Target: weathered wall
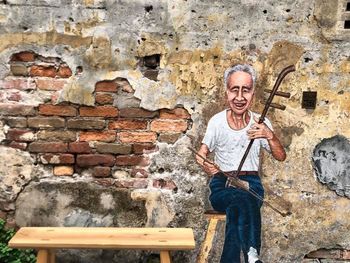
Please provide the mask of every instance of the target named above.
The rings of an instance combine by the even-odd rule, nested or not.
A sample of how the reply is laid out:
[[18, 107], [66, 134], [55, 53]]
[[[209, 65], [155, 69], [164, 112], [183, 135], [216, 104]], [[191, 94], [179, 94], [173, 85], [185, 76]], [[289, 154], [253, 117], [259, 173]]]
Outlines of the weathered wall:
[[[7, 219], [8, 225], [162, 226], [194, 227], [197, 245], [196, 251], [175, 253], [174, 262], [194, 262], [206, 228], [203, 212], [208, 206], [207, 179], [185, 146], [198, 146], [209, 118], [225, 107], [222, 76], [225, 67], [238, 62], [250, 62], [259, 73], [254, 110], [261, 111], [263, 106], [259, 102], [266, 97], [262, 89], [272, 86], [277, 75], [283, 67], [296, 63], [297, 71], [287, 76], [280, 89], [292, 93], [290, 100], [279, 98], [275, 101], [286, 105], [286, 111], [271, 110], [268, 115], [287, 150], [288, 160], [279, 163], [263, 155], [262, 175], [268, 199], [290, 208], [291, 215], [283, 218], [267, 207], [263, 208], [263, 240], [262, 257], [265, 262], [301, 262], [307, 253], [323, 248], [346, 250], [350, 248], [349, 221], [350, 201], [320, 183], [314, 174], [312, 160], [315, 147], [324, 139], [337, 135], [350, 138], [349, 105], [350, 87], [350, 29], [344, 29], [344, 21], [348, 15], [345, 0], [329, 1], [324, 0], [212, 1], [177, 0], [173, 1], [43, 0], [0, 0], [0, 152], [0, 202], [1, 216]], [[82, 262], [94, 261], [131, 262], [144, 257], [143, 253], [129, 252], [121, 255], [101, 252], [97, 255], [84, 257]], [[316, 110], [301, 109], [302, 91], [317, 91], [318, 100]], [[223, 231], [222, 227], [209, 262], [218, 262]], [[69, 253], [62, 253], [61, 260], [68, 262]], [[338, 258], [347, 259], [347, 253], [339, 253]], [[343, 147], [342, 156], [346, 155], [349, 147]], [[73, 261], [78, 262], [77, 256], [71, 255]]]

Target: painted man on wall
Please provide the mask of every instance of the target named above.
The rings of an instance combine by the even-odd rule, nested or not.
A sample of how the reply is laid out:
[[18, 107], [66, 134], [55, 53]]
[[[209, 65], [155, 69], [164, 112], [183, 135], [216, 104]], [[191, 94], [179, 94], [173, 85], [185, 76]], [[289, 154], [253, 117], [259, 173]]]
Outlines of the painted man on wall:
[[[224, 76], [227, 100], [229, 107], [213, 116], [209, 121], [205, 135], [198, 153], [206, 157], [210, 152], [214, 152], [215, 162], [222, 171], [232, 173], [237, 169], [250, 140], [255, 139], [238, 177], [249, 184], [249, 188], [263, 197], [264, 192], [259, 175], [259, 154], [262, 147], [272, 154], [275, 159], [282, 161], [286, 159], [286, 154], [279, 140], [273, 131], [269, 120], [265, 119], [264, 123], [258, 124], [259, 115], [249, 110], [253, 100], [256, 75], [254, 69], [248, 65], [237, 65], [226, 70]], [[212, 176], [210, 183], [210, 202], [215, 210], [226, 213], [226, 225], [224, 245], [220, 263], [239, 263], [242, 249], [246, 263], [255, 263], [260, 262], [259, 257], [261, 242], [261, 217], [260, 210], [262, 203], [248, 192], [238, 188], [225, 186], [227, 177], [217, 169], [214, 165], [204, 161], [199, 156], [196, 161], [202, 166], [204, 170]]]

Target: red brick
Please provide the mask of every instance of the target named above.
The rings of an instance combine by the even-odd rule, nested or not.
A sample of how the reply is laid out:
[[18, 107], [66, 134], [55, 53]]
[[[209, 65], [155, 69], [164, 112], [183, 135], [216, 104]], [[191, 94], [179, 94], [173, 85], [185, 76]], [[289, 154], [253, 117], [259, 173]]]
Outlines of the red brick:
[[115, 186], [119, 188], [136, 188], [138, 189], [147, 188], [148, 184], [148, 179], [140, 178], [132, 178], [130, 179], [119, 179], [115, 180]]
[[79, 109], [80, 115], [80, 116], [85, 117], [117, 117], [118, 115], [118, 110], [116, 107], [110, 106], [98, 106], [96, 107], [82, 107]]
[[342, 254], [341, 257], [343, 259], [350, 259], [350, 250], [344, 250], [340, 253]]
[[128, 93], [134, 93], [134, 89], [131, 86], [127, 79], [123, 78], [118, 78], [114, 81], [116, 81], [117, 87], [122, 89], [122, 91], [124, 91]]
[[141, 108], [123, 108], [125, 109], [120, 109], [119, 115], [120, 117], [131, 118], [153, 118], [158, 116], [160, 112], [156, 111], [151, 111], [145, 110]]
[[99, 132], [80, 132], [79, 137], [79, 141], [97, 141], [110, 142], [114, 142], [116, 139], [116, 132], [112, 131], [103, 131]]
[[70, 68], [67, 66], [63, 66], [61, 65], [58, 70], [57, 75], [58, 77], [65, 78], [70, 78], [68, 77], [72, 76], [72, 72]]
[[19, 102], [22, 98], [21, 92], [20, 94], [17, 90], [16, 92], [11, 92], [7, 94], [7, 99], [8, 101], [12, 101]]
[[95, 146], [97, 152], [102, 153], [121, 154], [130, 154], [132, 151], [132, 146], [130, 145], [115, 143], [96, 143]]
[[9, 146], [13, 148], [19, 149], [22, 150], [26, 150], [27, 146], [27, 143], [17, 142], [14, 141], [10, 142]]
[[163, 189], [171, 190], [175, 190], [175, 191], [177, 190], [177, 186], [176, 185], [172, 180], [168, 179], [167, 180], [161, 179], [155, 179], [157, 180], [153, 180], [153, 187]]
[[191, 117], [187, 110], [183, 108], [177, 108], [172, 110], [164, 109], [160, 110], [160, 118], [165, 119], [190, 119]]
[[50, 153], [67, 152], [67, 143], [55, 142], [33, 142], [29, 144], [28, 149], [29, 152], [35, 152]]
[[75, 160], [74, 155], [70, 154], [44, 154], [39, 156], [41, 163], [46, 164], [74, 164], [75, 162]]
[[45, 66], [33, 65], [30, 69], [30, 74], [31, 76], [48, 77], [54, 78], [56, 76], [57, 72], [56, 68], [53, 66]]
[[92, 175], [95, 177], [103, 178], [108, 177], [111, 175], [111, 168], [109, 167], [103, 167], [97, 166], [99, 167], [94, 167], [93, 170]]
[[10, 64], [10, 70], [13, 76], [28, 76], [28, 70], [27, 66], [21, 63], [14, 63]]
[[148, 142], [152, 143], [156, 142], [157, 138], [157, 134], [153, 132], [120, 132], [119, 135], [119, 140], [123, 143], [148, 143]]
[[148, 178], [149, 175], [147, 171], [143, 169], [139, 168], [136, 168], [132, 169], [131, 173], [132, 177], [139, 178]]
[[30, 130], [13, 129], [9, 129], [6, 135], [7, 140], [17, 141], [24, 142], [31, 142], [35, 140], [35, 138], [34, 133]]
[[16, 53], [11, 56], [11, 61], [27, 62], [31, 62], [35, 60], [36, 54], [34, 52], [30, 51], [21, 51], [23, 52]]
[[149, 164], [149, 160], [141, 155], [121, 155], [116, 157], [116, 165], [125, 166], [146, 166]]
[[95, 96], [96, 103], [101, 105], [112, 104], [113, 104], [114, 100], [113, 96], [112, 94], [102, 93], [97, 93]]
[[67, 142], [72, 141], [76, 141], [77, 137], [76, 132], [63, 130], [47, 131], [49, 130], [42, 130], [37, 133], [37, 138], [38, 140], [55, 141], [62, 141]]
[[21, 104], [0, 103], [0, 115], [5, 115], [16, 116], [21, 115], [19, 116], [24, 116], [35, 115], [36, 113], [34, 106], [33, 106]]
[[81, 155], [78, 155], [77, 158], [76, 162], [78, 166], [83, 167], [96, 166], [100, 165], [105, 166], [113, 166], [115, 163], [115, 158], [113, 155], [101, 154], [85, 154]]
[[53, 170], [53, 174], [56, 176], [72, 176], [74, 173], [74, 168], [71, 166], [55, 166]]
[[10, 78], [10, 77], [3, 80], [0, 80], [0, 88], [7, 89], [27, 90], [32, 90], [36, 89], [36, 87], [35, 82], [31, 79], [26, 78], [14, 77]]
[[152, 131], [161, 132], [182, 132], [187, 130], [188, 126], [188, 125], [187, 121], [183, 120], [173, 120], [159, 119], [151, 122], [151, 129]]
[[93, 182], [104, 187], [110, 187], [114, 185], [115, 184], [114, 179], [108, 178], [101, 178], [99, 179], [95, 179]]
[[116, 92], [117, 90], [117, 84], [113, 81], [99, 81], [101, 82], [97, 82], [95, 86], [95, 92]]
[[35, 128], [61, 128], [65, 127], [65, 121], [63, 118], [57, 117], [31, 117], [29, 118], [28, 119], [28, 127]]
[[76, 116], [77, 114], [77, 110], [72, 106], [54, 105], [45, 104], [41, 104], [39, 107], [39, 114], [46, 115], [68, 116]]
[[35, 79], [36, 86], [38, 89], [45, 90], [55, 91], [62, 90], [65, 84], [67, 84], [67, 80], [58, 79], [44, 78], [39, 78]]
[[305, 257], [310, 258], [320, 258], [335, 259], [339, 259], [341, 255], [341, 251], [339, 250], [334, 250], [320, 249], [316, 251], [314, 251], [310, 253]]
[[142, 144], [134, 144], [133, 147], [133, 152], [136, 154], [140, 154], [154, 152], [158, 150], [155, 144], [149, 143], [146, 143]]
[[144, 120], [140, 120], [123, 119], [119, 120], [110, 122], [108, 128], [111, 129], [130, 130], [143, 130], [147, 129], [148, 123], [148, 122]]
[[71, 142], [73, 143], [69, 143], [68, 147], [68, 151], [72, 153], [91, 153], [91, 149], [89, 145], [89, 143], [85, 142]]
[[103, 120], [91, 118], [74, 118], [72, 119], [68, 119], [67, 122], [67, 128], [74, 129], [81, 129], [79, 130], [86, 129], [90, 129], [97, 130], [104, 129], [105, 127], [105, 121]]
[[175, 143], [182, 135], [182, 133], [161, 133], [158, 138], [159, 141], [161, 142], [165, 142], [171, 144]]

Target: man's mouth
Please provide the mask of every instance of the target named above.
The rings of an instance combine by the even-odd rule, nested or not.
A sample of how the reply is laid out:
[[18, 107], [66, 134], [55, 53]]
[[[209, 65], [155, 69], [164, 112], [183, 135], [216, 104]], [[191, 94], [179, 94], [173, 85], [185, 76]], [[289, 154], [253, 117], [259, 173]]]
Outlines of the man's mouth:
[[233, 103], [236, 108], [239, 109], [243, 109], [246, 105], [246, 103], [244, 102], [235, 102]]

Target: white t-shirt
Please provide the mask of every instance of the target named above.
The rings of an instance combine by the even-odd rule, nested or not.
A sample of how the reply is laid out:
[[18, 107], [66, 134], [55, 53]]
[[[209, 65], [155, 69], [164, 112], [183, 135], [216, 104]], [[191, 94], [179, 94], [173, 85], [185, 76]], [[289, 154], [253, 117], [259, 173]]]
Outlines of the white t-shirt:
[[[215, 157], [214, 156], [215, 163], [219, 165], [220, 169], [225, 172], [237, 170], [243, 156], [247, 148], [250, 141], [248, 137], [247, 132], [255, 122], [253, 116], [260, 118], [259, 114], [249, 111], [250, 116], [250, 120], [247, 126], [240, 130], [234, 130], [229, 126], [226, 115], [227, 110], [218, 113], [209, 120], [206, 132], [202, 142], [203, 143], [208, 146], [210, 152], [214, 151]], [[261, 138], [259, 139], [255, 139], [242, 168], [242, 171], [258, 171], [259, 165], [259, 158], [261, 147], [270, 152], [270, 148], [267, 139]], [[264, 123], [272, 130], [271, 122], [265, 117]]]

